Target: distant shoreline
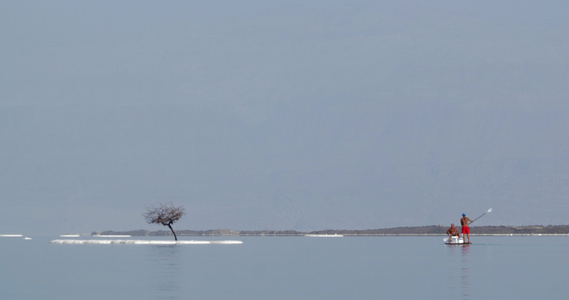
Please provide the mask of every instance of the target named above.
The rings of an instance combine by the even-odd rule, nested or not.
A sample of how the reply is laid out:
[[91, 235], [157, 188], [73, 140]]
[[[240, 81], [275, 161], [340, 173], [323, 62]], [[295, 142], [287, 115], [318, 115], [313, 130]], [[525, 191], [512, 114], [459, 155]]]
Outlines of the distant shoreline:
[[[227, 229], [199, 230], [176, 230], [177, 236], [294, 236], [317, 235], [369, 236], [431, 236], [446, 235], [447, 226], [437, 225], [429, 226], [407, 227], [399, 227], [380, 229], [352, 230], [335, 230], [331, 229], [305, 232], [292, 230], [249, 230], [239, 231]], [[532, 225], [528, 226], [471, 226], [472, 235], [505, 236], [546, 236], [569, 235], [569, 225]], [[92, 233], [92, 235], [102, 235], [115, 236], [119, 235], [142, 236], [169, 236], [173, 234], [169, 231], [163, 230], [153, 231], [141, 230], [119, 231], [97, 231]]]

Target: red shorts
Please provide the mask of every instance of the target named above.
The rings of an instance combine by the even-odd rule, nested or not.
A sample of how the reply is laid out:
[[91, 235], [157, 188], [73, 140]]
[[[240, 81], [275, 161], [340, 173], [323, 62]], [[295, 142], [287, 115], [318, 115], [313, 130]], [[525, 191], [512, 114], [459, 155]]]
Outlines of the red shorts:
[[462, 233], [465, 234], [470, 234], [470, 228], [467, 226], [463, 226], [462, 229]]

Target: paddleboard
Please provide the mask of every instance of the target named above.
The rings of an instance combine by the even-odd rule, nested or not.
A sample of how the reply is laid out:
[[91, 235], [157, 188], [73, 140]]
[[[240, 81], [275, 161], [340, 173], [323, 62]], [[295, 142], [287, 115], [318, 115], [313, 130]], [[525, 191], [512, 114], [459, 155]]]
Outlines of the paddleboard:
[[449, 242], [449, 238], [446, 238], [443, 240], [445, 244], [450, 245], [469, 245], [473, 243], [464, 242], [463, 238], [461, 238], [454, 236]]
[[473, 243], [451, 243], [445, 242], [446, 245], [470, 245]]

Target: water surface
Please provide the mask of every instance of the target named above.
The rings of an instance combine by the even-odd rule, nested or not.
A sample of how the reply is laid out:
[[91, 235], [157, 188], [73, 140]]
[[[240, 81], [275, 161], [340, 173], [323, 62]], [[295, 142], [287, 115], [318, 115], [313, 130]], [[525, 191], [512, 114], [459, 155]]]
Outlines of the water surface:
[[569, 271], [567, 266], [568, 236], [545, 237], [472, 237], [473, 246], [449, 246], [443, 244], [443, 237], [355, 237], [333, 238], [283, 237], [231, 237], [244, 242], [240, 245], [57, 245], [49, 243], [50, 238], [35, 238], [29, 241], [18, 238], [0, 238], [0, 299], [270, 299], [552, 299], [565, 299], [569, 297]]

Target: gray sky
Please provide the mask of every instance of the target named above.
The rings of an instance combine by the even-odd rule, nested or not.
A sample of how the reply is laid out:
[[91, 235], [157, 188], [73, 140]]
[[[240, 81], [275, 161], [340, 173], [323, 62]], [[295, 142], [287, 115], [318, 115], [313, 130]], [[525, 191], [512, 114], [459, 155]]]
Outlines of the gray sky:
[[146, 224], [142, 214], [148, 206], [162, 202], [183, 205], [188, 214], [174, 227], [178, 229], [360, 229], [457, 223], [463, 211], [473, 218], [492, 207], [495, 211], [477, 222], [481, 225], [567, 224], [569, 193], [569, 101], [569, 25], [567, 1], [209, 1], [136, 1], [2, 1], [0, 10], [0, 233], [49, 234], [90, 232], [95, 230], [168, 229]]

